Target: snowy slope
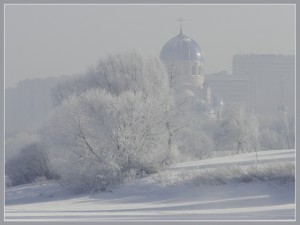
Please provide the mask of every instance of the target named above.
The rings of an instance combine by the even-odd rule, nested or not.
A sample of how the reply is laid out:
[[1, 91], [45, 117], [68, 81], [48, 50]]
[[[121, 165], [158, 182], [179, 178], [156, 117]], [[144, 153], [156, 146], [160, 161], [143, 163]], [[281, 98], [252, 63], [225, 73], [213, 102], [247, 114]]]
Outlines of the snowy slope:
[[127, 184], [110, 192], [88, 195], [71, 195], [59, 185], [53, 182], [49, 182], [13, 187], [6, 190], [6, 199], [5, 216], [6, 220], [101, 220], [222, 220], [295, 220], [295, 182], [283, 182], [275, 180], [266, 182], [255, 182], [229, 183], [222, 185], [209, 185], [203, 184], [197, 185], [186, 182], [172, 182], [185, 178], [178, 175], [195, 173], [199, 171], [212, 170], [218, 168], [225, 171], [228, 166], [246, 167], [252, 165], [268, 166], [286, 162], [295, 162], [295, 150], [278, 150], [276, 151], [266, 151], [258, 153], [258, 162], [254, 153], [249, 153], [204, 160], [175, 164], [165, 171]]

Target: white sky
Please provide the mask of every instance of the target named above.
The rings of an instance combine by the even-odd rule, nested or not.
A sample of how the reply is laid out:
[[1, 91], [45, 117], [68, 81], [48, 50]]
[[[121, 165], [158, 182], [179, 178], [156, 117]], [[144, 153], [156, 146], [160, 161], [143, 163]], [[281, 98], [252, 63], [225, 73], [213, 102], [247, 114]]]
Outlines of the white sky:
[[5, 72], [6, 87], [14, 87], [18, 81], [30, 78], [41, 78], [51, 76], [68, 75], [85, 72], [89, 66], [94, 66], [100, 58], [108, 54], [136, 50], [144, 54], [159, 55], [161, 49], [165, 42], [179, 33], [179, 24], [175, 21], [180, 17], [184, 17], [183, 33], [196, 41], [204, 51], [205, 57], [205, 73], [219, 72], [224, 69], [231, 73], [231, 63], [233, 54], [247, 53], [295, 54], [295, 10], [294, 5], [143, 5], [6, 5], [5, 10]]

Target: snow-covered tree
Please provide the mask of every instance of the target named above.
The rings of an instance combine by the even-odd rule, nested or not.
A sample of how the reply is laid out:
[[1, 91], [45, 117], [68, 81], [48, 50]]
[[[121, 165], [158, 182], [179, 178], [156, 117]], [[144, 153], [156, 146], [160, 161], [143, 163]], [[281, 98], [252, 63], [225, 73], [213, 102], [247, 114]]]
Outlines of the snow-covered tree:
[[284, 139], [285, 140], [286, 148], [291, 149], [295, 147], [295, 121], [293, 117], [289, 117], [286, 111], [282, 112], [281, 112], [279, 116], [279, 124], [278, 122], [279, 129], [277, 129], [281, 132], [279, 132]]
[[188, 127], [183, 129], [176, 133], [176, 142], [179, 150], [183, 157], [187, 159], [202, 159], [206, 157], [208, 157], [212, 150], [213, 144], [211, 139], [207, 134], [202, 131], [194, 129], [192, 127]]
[[168, 129], [166, 125], [170, 118], [171, 99], [167, 74], [160, 60], [156, 58], [144, 58], [134, 52], [122, 55], [111, 56], [101, 61], [93, 72], [89, 72], [86, 76], [76, 80], [77, 84], [85, 83], [85, 85], [79, 85], [70, 92], [70, 88], [61, 100], [61, 103], [54, 112], [46, 128], [44, 135], [46, 142], [50, 144], [52, 160], [64, 179], [70, 182], [79, 182], [76, 186], [82, 189], [104, 187], [108, 186], [123, 179], [129, 174], [151, 173], [160, 168], [169, 156], [168, 145]]
[[225, 108], [223, 117], [221, 121], [220, 128], [217, 137], [219, 149], [237, 150], [237, 153], [248, 151], [257, 151], [258, 147], [259, 129], [259, 124], [257, 118], [252, 113], [248, 112], [242, 107], [237, 105], [229, 106]]
[[264, 116], [260, 116], [259, 119], [261, 126], [261, 130], [260, 143], [263, 149], [291, 149], [295, 147], [295, 121], [294, 116], [289, 116], [285, 114], [278, 114], [280, 115], [270, 116], [271, 115]]
[[166, 93], [170, 92], [168, 77], [164, 66], [158, 57], [144, 57], [135, 52], [130, 52], [123, 54], [111, 55], [99, 61], [99, 62], [95, 68], [91, 67], [86, 74], [64, 81], [53, 90], [54, 99], [59, 103], [70, 96], [75, 94], [79, 96], [86, 91], [91, 89], [100, 88], [114, 95], [118, 95], [126, 91], [131, 91], [134, 93], [141, 91], [146, 95], [155, 94], [159, 95], [162, 90], [157, 90], [157, 88], [162, 89]]

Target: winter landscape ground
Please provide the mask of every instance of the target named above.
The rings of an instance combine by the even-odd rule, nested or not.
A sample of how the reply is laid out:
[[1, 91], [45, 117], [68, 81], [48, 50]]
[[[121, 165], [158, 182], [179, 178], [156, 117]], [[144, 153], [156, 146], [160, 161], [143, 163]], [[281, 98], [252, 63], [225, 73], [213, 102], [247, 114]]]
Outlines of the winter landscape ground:
[[103, 221], [112, 220], [116, 221], [125, 220], [295, 220], [295, 188], [294, 175], [295, 150], [269, 150], [256, 153], [254, 152], [175, 164], [169, 167], [165, 171], [130, 182], [123, 186], [104, 193], [73, 195], [57, 183], [50, 181], [12, 187], [6, 189], [5, 219], [9, 221], [13, 220], [52, 221], [88, 221], [92, 220]]

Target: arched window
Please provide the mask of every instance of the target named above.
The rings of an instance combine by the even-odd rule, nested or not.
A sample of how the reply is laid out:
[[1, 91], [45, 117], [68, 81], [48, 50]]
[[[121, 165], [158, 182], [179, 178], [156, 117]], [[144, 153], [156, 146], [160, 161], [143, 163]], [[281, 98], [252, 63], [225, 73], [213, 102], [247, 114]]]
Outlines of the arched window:
[[202, 69], [200, 65], [198, 69], [198, 74], [201, 75], [202, 73]]

